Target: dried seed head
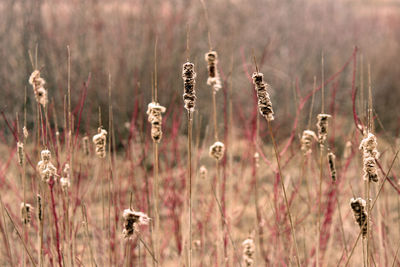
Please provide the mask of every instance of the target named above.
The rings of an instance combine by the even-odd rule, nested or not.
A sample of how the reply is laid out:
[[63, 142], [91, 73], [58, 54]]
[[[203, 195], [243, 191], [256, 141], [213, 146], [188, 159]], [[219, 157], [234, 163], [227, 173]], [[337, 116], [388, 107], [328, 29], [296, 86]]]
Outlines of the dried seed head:
[[317, 137], [314, 131], [310, 130], [304, 130], [300, 142], [301, 140], [301, 149], [304, 155], [307, 155], [311, 153], [312, 151], [312, 144], [313, 140], [317, 141]]
[[254, 160], [256, 168], [260, 167], [259, 166], [259, 160], [260, 156], [258, 152], [255, 152], [254, 155]]
[[326, 140], [328, 132], [328, 119], [332, 116], [328, 114], [319, 114], [317, 115], [318, 123], [317, 121], [318, 135], [318, 141], [321, 147], [322, 146], [323, 146]]
[[364, 174], [363, 176], [364, 180], [369, 180], [374, 182], [378, 182], [378, 171], [376, 165], [376, 159], [379, 158], [379, 153], [377, 149], [377, 141], [376, 137], [372, 133], [368, 133], [367, 135], [362, 141], [359, 148], [363, 153], [363, 168]]
[[83, 150], [85, 155], [88, 156], [90, 152], [89, 151], [89, 138], [88, 136], [84, 136], [82, 139], [83, 145]]
[[95, 147], [96, 155], [100, 158], [105, 158], [106, 156], [106, 141], [107, 131], [99, 127], [98, 130], [98, 134], [94, 135], [92, 140], [95, 145]]
[[40, 195], [38, 193], [37, 196], [37, 217], [39, 221], [42, 221], [43, 217], [42, 204], [42, 200]]
[[63, 171], [63, 176], [60, 180], [60, 182], [61, 188], [63, 192], [67, 192], [67, 191], [70, 186], [70, 168], [68, 163], [66, 164], [65, 165]]
[[44, 161], [42, 162], [46, 164], [50, 162], [51, 158], [51, 152], [49, 150], [45, 149], [46, 150], [42, 150], [41, 153], [41, 160]]
[[336, 170], [335, 161], [336, 155], [335, 157], [334, 153], [331, 152], [327, 154], [329, 166], [332, 180], [334, 183], [336, 180]]
[[37, 169], [41, 177], [42, 181], [49, 183], [55, 181], [58, 175], [57, 174], [57, 170], [51, 162], [50, 163], [51, 158], [51, 154], [49, 150], [42, 150], [41, 153], [41, 158], [42, 160], [38, 162], [37, 167]]
[[34, 92], [36, 101], [44, 107], [46, 106], [48, 102], [48, 98], [47, 91], [44, 87], [45, 81], [44, 79], [40, 77], [40, 71], [38, 70], [34, 70], [36, 71], [33, 71], [29, 79], [29, 83], [32, 85]]
[[26, 127], [24, 125], [23, 130], [23, 134], [25, 139], [27, 139], [29, 135], [29, 133]]
[[202, 179], [206, 179], [207, 177], [208, 172], [207, 168], [203, 165], [202, 165], [199, 170], [200, 174], [200, 176]]
[[352, 198], [350, 201], [350, 204], [354, 214], [355, 219], [358, 224], [362, 230], [363, 239], [364, 238], [367, 236], [367, 213], [365, 210], [366, 205], [366, 201], [365, 200], [361, 198], [357, 198], [357, 199]]
[[224, 155], [225, 148], [223, 143], [218, 141], [211, 146], [209, 152], [210, 156], [217, 160], [218, 161], [222, 159]]
[[243, 258], [245, 265], [246, 266], [248, 267], [253, 266], [254, 262], [255, 246], [253, 239], [249, 237], [248, 239], [244, 240], [243, 244], [242, 242], [243, 250]]
[[378, 152], [377, 147], [377, 139], [375, 135], [371, 133], [368, 133], [366, 137], [362, 140], [360, 144], [359, 149], [362, 150], [364, 158], [365, 157], [372, 157], [376, 159], [379, 158], [380, 153]]
[[210, 51], [205, 54], [205, 59], [208, 65], [207, 70], [208, 68], [208, 77], [207, 84], [211, 86], [215, 92], [219, 91], [222, 87], [222, 85], [218, 71], [217, 67], [218, 59], [218, 55], [216, 51]]
[[195, 82], [196, 74], [194, 70], [194, 64], [189, 62], [187, 62], [183, 64], [182, 73], [182, 77], [184, 81], [184, 92], [183, 97], [185, 105], [185, 110], [186, 108], [188, 112], [193, 112], [195, 107], [196, 96], [195, 87]]
[[260, 114], [267, 120], [269, 121], [273, 121], [274, 119], [274, 112], [272, 106], [272, 101], [271, 103], [270, 97], [267, 91], [267, 88], [270, 88], [268, 84], [264, 83], [263, 78], [263, 74], [259, 72], [254, 72], [252, 76], [254, 85], [255, 85], [255, 89], [257, 93], [258, 101], [258, 105]]
[[152, 102], [148, 104], [147, 114], [148, 116], [148, 121], [150, 122], [152, 126], [151, 131], [151, 135], [154, 142], [159, 143], [160, 143], [162, 136], [162, 115], [166, 110], [166, 108], [162, 106], [155, 102]]
[[125, 238], [130, 238], [133, 234], [136, 229], [135, 228], [139, 225], [148, 225], [150, 219], [147, 215], [142, 212], [138, 212], [131, 209], [125, 209], [123, 213], [124, 225], [123, 234]]
[[17, 144], [17, 157], [18, 163], [21, 167], [23, 165], [25, 158], [24, 149], [24, 145], [23, 143], [18, 141]]
[[20, 206], [21, 214], [21, 220], [23, 224], [28, 225], [31, 221], [31, 213], [33, 209], [33, 208], [30, 204], [22, 202]]
[[364, 158], [363, 163], [364, 166], [363, 167], [364, 174], [363, 176], [364, 180], [369, 180], [374, 182], [378, 182], [378, 172], [376, 166], [376, 162], [375, 158], [371, 157], [366, 157], [368, 158]]

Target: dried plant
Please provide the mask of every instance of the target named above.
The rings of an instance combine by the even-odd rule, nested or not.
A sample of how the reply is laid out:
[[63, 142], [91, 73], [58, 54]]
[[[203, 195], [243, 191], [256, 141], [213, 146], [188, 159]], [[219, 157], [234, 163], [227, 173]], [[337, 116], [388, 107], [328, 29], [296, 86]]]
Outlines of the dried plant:
[[223, 143], [219, 141], [217, 141], [210, 147], [209, 152], [210, 156], [217, 160], [218, 161], [222, 159], [224, 155], [225, 148]]
[[196, 96], [195, 85], [196, 72], [194, 70], [194, 64], [189, 62], [187, 62], [183, 64], [182, 73], [182, 77], [184, 81], [184, 92], [183, 97], [185, 105], [185, 109], [190, 112], [193, 112], [195, 107]]
[[308, 155], [308, 154], [312, 153], [312, 142], [318, 140], [316, 135], [314, 131], [310, 130], [304, 130], [300, 141], [301, 141], [301, 149], [304, 155]]
[[162, 136], [162, 113], [165, 113], [166, 109], [166, 108], [162, 106], [155, 102], [152, 102], [148, 104], [147, 114], [148, 116], [148, 121], [150, 122], [152, 126], [151, 131], [151, 136], [154, 142], [159, 143], [160, 143]]
[[105, 158], [106, 156], [106, 141], [107, 131], [99, 127], [98, 130], [98, 134], [94, 135], [92, 140], [95, 145], [95, 147], [96, 155], [100, 158]]
[[122, 233], [123, 233], [124, 238], [130, 238], [136, 230], [137, 232], [137, 226], [142, 225], [148, 225], [150, 219], [146, 214], [142, 212], [138, 212], [131, 209], [125, 209], [123, 213], [124, 224], [123, 225], [124, 228]]
[[272, 103], [270, 99], [270, 97], [267, 91], [269, 87], [269, 85], [263, 82], [263, 74], [259, 72], [254, 72], [252, 76], [253, 82], [255, 86], [255, 89], [257, 93], [258, 101], [258, 105], [260, 114], [267, 120], [269, 121], [273, 121], [274, 119], [274, 112], [272, 107]]
[[353, 198], [350, 200], [350, 204], [354, 214], [355, 219], [358, 224], [362, 230], [362, 234], [364, 238], [367, 236], [367, 223], [368, 225], [367, 218], [366, 206], [366, 202], [364, 199], [360, 198]]
[[25, 160], [24, 145], [23, 143], [18, 141], [17, 144], [17, 157], [18, 163], [21, 167], [22, 166]]
[[207, 84], [211, 86], [214, 92], [218, 92], [222, 87], [222, 85], [218, 71], [217, 67], [218, 61], [218, 55], [216, 51], [210, 51], [205, 54], [205, 59], [208, 65], [207, 67], [208, 71], [208, 75]]
[[207, 177], [208, 173], [208, 172], [207, 168], [203, 165], [202, 165], [199, 170], [200, 176], [204, 181]]
[[61, 178], [60, 179], [60, 184], [63, 191], [63, 192], [67, 192], [67, 191], [70, 186], [70, 167], [68, 163], [64, 165], [63, 174]]
[[249, 267], [254, 266], [254, 262], [255, 246], [253, 239], [249, 237], [248, 239], [244, 240], [242, 244], [243, 248], [243, 257], [242, 255], [245, 265], [245, 266]]
[[88, 156], [90, 154], [89, 145], [89, 138], [88, 136], [84, 136], [82, 139], [83, 145], [83, 149], [84, 155]]
[[40, 77], [40, 71], [38, 70], [34, 70], [36, 71], [33, 71], [29, 79], [29, 83], [32, 85], [36, 101], [44, 107], [46, 107], [46, 106], [48, 102], [48, 96], [47, 91], [44, 87], [45, 81], [44, 79]]
[[364, 174], [363, 176], [364, 180], [370, 180], [368, 181], [378, 182], [378, 171], [376, 165], [376, 159], [379, 158], [379, 153], [377, 149], [377, 141], [376, 137], [372, 133], [368, 133], [366, 137], [364, 138], [360, 144], [360, 150], [362, 150], [363, 154], [363, 168]]
[[327, 155], [329, 165], [332, 181], [335, 182], [336, 180], [336, 166], [335, 161], [336, 157], [334, 153], [333, 152], [329, 152]]
[[31, 213], [33, 209], [33, 208], [30, 204], [22, 202], [20, 206], [21, 214], [21, 220], [23, 224], [28, 225], [31, 221]]
[[318, 114], [317, 117], [318, 139], [320, 146], [323, 146], [326, 140], [328, 132], [328, 119], [332, 116], [328, 114]]
[[54, 182], [56, 179], [58, 175], [56, 174], [57, 170], [53, 164], [51, 162], [51, 152], [46, 149], [41, 151], [41, 161], [39, 161], [37, 165], [38, 171], [41, 177], [42, 181], [49, 183], [52, 181]]

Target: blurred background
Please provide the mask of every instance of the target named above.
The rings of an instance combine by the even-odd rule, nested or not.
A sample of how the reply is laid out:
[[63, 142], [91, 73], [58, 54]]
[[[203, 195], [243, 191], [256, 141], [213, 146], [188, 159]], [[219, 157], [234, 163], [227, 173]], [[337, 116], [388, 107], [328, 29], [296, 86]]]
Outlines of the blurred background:
[[[181, 67], [186, 60], [186, 29], [189, 24], [190, 50], [190, 59], [196, 64], [198, 107], [205, 122], [210, 115], [211, 90], [206, 84], [207, 69], [203, 54], [208, 51], [207, 25], [204, 9], [200, 0], [103, 0], [72, 1], [42, 0], [1, 0], [0, 5], [0, 79], [1, 89], [0, 108], [10, 117], [23, 110], [24, 88], [28, 91], [28, 112], [35, 113], [34, 99], [28, 78], [33, 69], [29, 52], [35, 62], [35, 52], [37, 48], [37, 64], [47, 82], [50, 104], [62, 119], [63, 104], [67, 86], [67, 44], [71, 51], [71, 74], [72, 104], [76, 115], [83, 96], [84, 84], [90, 75], [83, 113], [81, 131], [85, 132], [96, 127], [98, 106], [102, 107], [105, 126], [108, 119], [108, 74], [111, 74], [112, 98], [115, 126], [120, 127], [131, 121], [135, 106], [137, 110], [137, 123], [144, 123], [147, 103], [151, 101], [151, 82], [154, 69], [154, 45], [157, 37], [159, 102], [168, 107], [169, 115], [183, 113]], [[247, 72], [253, 72], [252, 49], [267, 80], [272, 86], [271, 94], [277, 118], [295, 113], [297, 100], [309, 93], [313, 85], [313, 77], [317, 76], [317, 84], [321, 85], [321, 53], [325, 58], [325, 79], [339, 70], [352, 55], [354, 47], [358, 46], [357, 63], [357, 89], [362, 85], [367, 89], [367, 67], [370, 63], [375, 108], [386, 130], [397, 136], [399, 127], [398, 110], [399, 63], [398, 59], [400, 36], [400, 1], [299, 0], [295, 1], [285, 0], [205, 0], [208, 16], [212, 47], [219, 53], [219, 68], [224, 84], [224, 94], [231, 83], [233, 104], [246, 110], [254, 108], [252, 98], [254, 91]], [[352, 64], [335, 80], [336, 88], [335, 97], [338, 113], [349, 118], [347, 124], [351, 124], [351, 96]], [[332, 85], [327, 85], [326, 97], [328, 104], [332, 95]], [[315, 114], [320, 110], [320, 96], [316, 94]], [[282, 129], [289, 132], [292, 122], [282, 122]], [[36, 116], [28, 116], [28, 126], [34, 122]]]

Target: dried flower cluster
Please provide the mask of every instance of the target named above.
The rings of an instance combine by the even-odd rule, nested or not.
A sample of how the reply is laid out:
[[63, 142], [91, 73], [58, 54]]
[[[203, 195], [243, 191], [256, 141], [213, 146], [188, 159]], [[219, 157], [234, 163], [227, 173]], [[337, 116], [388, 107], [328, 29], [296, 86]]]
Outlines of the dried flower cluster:
[[48, 96], [47, 91], [44, 87], [45, 81], [44, 79], [40, 77], [40, 71], [38, 70], [34, 70], [36, 71], [33, 71], [29, 79], [29, 83], [32, 85], [36, 101], [44, 107], [47, 105], [48, 101]]
[[148, 225], [150, 219], [147, 215], [142, 212], [138, 212], [131, 209], [125, 209], [123, 213], [124, 225], [123, 234], [125, 238], [130, 238], [133, 234], [135, 230], [135, 228], [139, 225]]
[[89, 151], [89, 138], [88, 136], [84, 136], [82, 139], [83, 145], [83, 150], [85, 155], [88, 156], [90, 152]]
[[208, 65], [207, 67], [208, 71], [208, 77], [207, 84], [211, 86], [214, 92], [218, 91], [222, 88], [222, 84], [220, 78], [217, 67], [218, 59], [218, 55], [216, 51], [210, 51], [205, 54], [205, 59]]
[[22, 202], [20, 206], [21, 212], [21, 219], [22, 223], [26, 225], [30, 223], [31, 221], [31, 213], [33, 209], [33, 208], [30, 204]]
[[225, 148], [223, 143], [218, 141], [211, 146], [209, 152], [210, 156], [217, 160], [218, 161], [222, 159], [224, 155]]
[[100, 158], [105, 158], [106, 156], [106, 141], [107, 131], [99, 127], [98, 130], [98, 134], [94, 135], [92, 140], [95, 145], [95, 147], [96, 155]]
[[148, 120], [151, 124], [152, 125], [151, 130], [151, 136], [154, 142], [159, 143], [160, 143], [162, 136], [162, 115], [166, 110], [166, 108], [162, 106], [155, 102], [152, 102], [148, 104], [147, 114], [148, 116]]
[[17, 157], [18, 163], [21, 167], [23, 164], [25, 159], [24, 148], [24, 144], [22, 142], [18, 141], [17, 144]]
[[207, 168], [203, 165], [202, 165], [199, 170], [200, 174], [200, 176], [202, 179], [206, 179], [207, 177], [208, 172]]
[[359, 148], [362, 150], [363, 154], [363, 168], [364, 174], [363, 176], [364, 180], [370, 179], [369, 180], [374, 182], [378, 182], [378, 173], [376, 165], [376, 160], [379, 156], [379, 153], [377, 149], [377, 141], [376, 137], [372, 133], [368, 133], [368, 134], [362, 141]]
[[301, 149], [304, 155], [308, 155], [309, 154], [312, 152], [312, 144], [313, 140], [317, 141], [317, 137], [314, 131], [310, 130], [304, 130], [300, 141], [301, 143]]
[[352, 198], [350, 202], [351, 207], [353, 211], [355, 219], [358, 224], [362, 230], [362, 234], [364, 238], [367, 236], [367, 213], [365, 210], [366, 205], [366, 201], [365, 200], [361, 198], [357, 198], [357, 199]]
[[317, 117], [318, 139], [319, 144], [322, 146], [323, 146], [326, 140], [328, 132], [328, 119], [332, 116], [328, 114], [318, 114]]
[[38, 171], [41, 177], [42, 181], [44, 181], [48, 183], [55, 180], [57, 176], [57, 170], [53, 164], [51, 162], [51, 153], [50, 151], [46, 149], [41, 151], [41, 161], [39, 161], [37, 165]]
[[67, 192], [67, 191], [70, 186], [70, 167], [68, 163], [66, 164], [65, 164], [62, 175], [62, 178], [60, 178], [60, 184], [63, 192]]
[[336, 157], [334, 153], [333, 152], [329, 152], [327, 155], [329, 166], [330, 171], [332, 180], [334, 183], [336, 180], [336, 168], [335, 161]]
[[255, 85], [255, 89], [257, 93], [258, 101], [258, 105], [260, 113], [265, 119], [269, 121], [273, 121], [274, 119], [274, 114], [270, 97], [267, 91], [267, 88], [270, 88], [268, 84], [264, 83], [263, 78], [263, 74], [259, 72], [256, 72], [252, 74], [253, 82]]
[[196, 72], [194, 70], [194, 64], [189, 62], [187, 62], [183, 64], [182, 75], [182, 77], [184, 81], [184, 92], [183, 97], [185, 105], [185, 107], [187, 111], [192, 112], [194, 111], [196, 98], [195, 85]]
[[253, 266], [254, 262], [255, 245], [253, 239], [249, 238], [243, 241], [245, 242], [242, 243], [243, 249], [243, 258], [245, 265], [246, 266], [248, 267]]

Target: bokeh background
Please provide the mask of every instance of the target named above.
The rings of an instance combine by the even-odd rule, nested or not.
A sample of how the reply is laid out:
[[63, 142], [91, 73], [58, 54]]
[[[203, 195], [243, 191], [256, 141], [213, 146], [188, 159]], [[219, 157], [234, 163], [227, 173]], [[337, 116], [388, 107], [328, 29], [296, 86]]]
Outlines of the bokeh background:
[[[166, 105], [172, 114], [182, 111], [182, 90], [181, 65], [186, 59], [186, 33], [189, 26], [191, 60], [195, 62], [198, 75], [197, 91], [198, 97], [198, 107], [206, 121], [210, 113], [211, 94], [206, 84], [206, 63], [203, 55], [208, 49], [208, 24], [213, 48], [218, 51], [220, 60], [219, 67], [226, 89], [232, 81], [232, 95], [235, 103], [245, 109], [249, 104], [252, 85], [245, 71], [253, 71], [252, 49], [259, 62], [260, 68], [273, 88], [272, 94], [277, 115], [282, 117], [295, 112], [294, 100], [312, 90], [313, 76], [317, 76], [317, 83], [321, 84], [321, 53], [325, 58], [325, 77], [329, 77], [338, 70], [351, 55], [354, 47], [358, 46], [357, 65], [357, 88], [361, 85], [360, 71], [363, 67], [364, 91], [367, 83], [367, 67], [370, 63], [375, 107], [386, 130], [397, 136], [399, 126], [397, 92], [399, 84], [400, 2], [381, 0], [368, 1], [346, 0], [325, 1], [315, 0], [253, 0], [249, 1], [233, 0], [206, 1], [209, 20], [207, 24], [203, 6], [199, 0], [171, 0], [167, 1], [149, 0], [62, 1], [52, 0], [1, 0], [0, 5], [0, 79], [1, 89], [0, 108], [11, 117], [23, 110], [24, 87], [32, 97], [28, 78], [33, 69], [29, 55], [29, 50], [34, 62], [36, 47], [38, 52], [38, 66], [47, 82], [51, 102], [61, 114], [67, 85], [67, 44], [71, 51], [71, 79], [73, 107], [77, 107], [81, 101], [84, 82], [90, 77], [83, 113], [81, 130], [85, 132], [97, 124], [96, 116], [99, 104], [105, 112], [108, 104], [108, 73], [112, 77], [114, 120], [119, 127], [131, 120], [135, 99], [139, 104], [139, 118], [145, 121], [146, 104], [151, 98], [151, 81], [154, 70], [154, 41], [158, 37], [158, 83], [160, 103]], [[351, 68], [347, 68], [337, 81], [338, 89], [335, 97], [339, 104], [338, 109], [347, 114], [351, 113]], [[34, 112], [34, 99], [28, 96], [28, 112]], [[315, 110], [319, 110], [320, 100], [317, 96]], [[35, 116], [30, 116], [27, 123], [33, 123]], [[291, 121], [286, 127], [280, 127], [289, 131]], [[102, 115], [107, 123], [107, 111]], [[329, 85], [326, 94], [330, 96]]]

